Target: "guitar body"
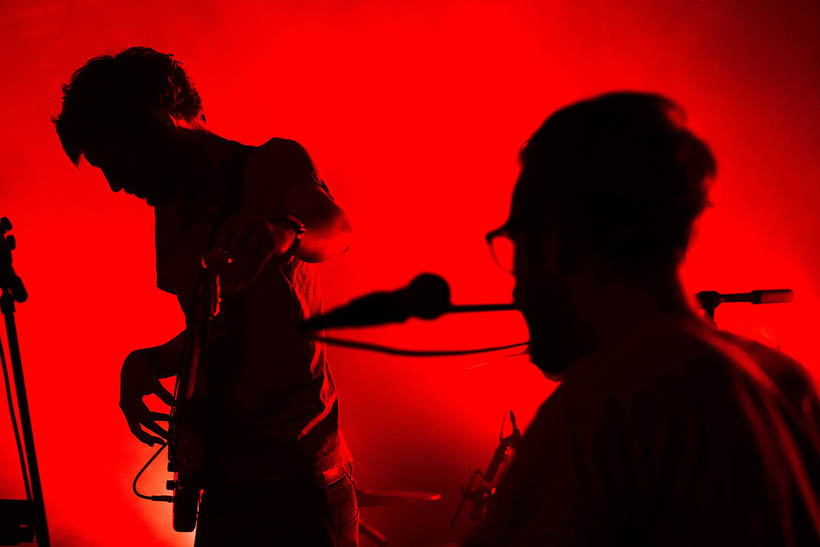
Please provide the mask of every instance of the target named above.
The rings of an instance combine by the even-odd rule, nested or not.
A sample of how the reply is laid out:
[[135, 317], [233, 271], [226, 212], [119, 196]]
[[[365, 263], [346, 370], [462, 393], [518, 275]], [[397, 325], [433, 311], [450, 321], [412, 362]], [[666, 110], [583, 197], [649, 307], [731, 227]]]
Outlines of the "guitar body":
[[209, 338], [213, 322], [219, 312], [219, 259], [209, 258], [204, 260], [193, 302], [188, 315], [187, 337], [175, 389], [175, 403], [171, 410], [171, 418], [169, 422], [168, 470], [174, 473], [174, 479], [168, 483], [168, 488], [173, 491], [173, 528], [180, 532], [192, 532], [196, 526], [200, 500], [205, 478], [204, 451], [208, 406], [207, 401], [207, 358]]
[[204, 485], [204, 453], [206, 410], [205, 388], [199, 380], [203, 380], [205, 367], [202, 367], [197, 379], [197, 390], [191, 400], [178, 402], [175, 411], [172, 415], [173, 425], [170, 432], [172, 442], [168, 445], [174, 447], [174, 451], [169, 451], [169, 470], [174, 473], [173, 482], [168, 486], [173, 486], [173, 527], [178, 532], [190, 532], [195, 529], [198, 515], [199, 502]]

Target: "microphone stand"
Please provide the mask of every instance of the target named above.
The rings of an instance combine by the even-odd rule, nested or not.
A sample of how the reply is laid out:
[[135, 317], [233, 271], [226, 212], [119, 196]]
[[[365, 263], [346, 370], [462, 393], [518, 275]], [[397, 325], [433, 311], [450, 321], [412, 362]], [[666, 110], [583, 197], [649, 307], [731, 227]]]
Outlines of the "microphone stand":
[[717, 307], [724, 303], [735, 303], [742, 302], [754, 304], [785, 303], [791, 302], [794, 298], [794, 294], [792, 290], [788, 289], [768, 289], [766, 290], [755, 290], [745, 293], [730, 293], [722, 294], [715, 291], [700, 291], [695, 296], [701, 308], [710, 321], [715, 325], [715, 312]]
[[[450, 523], [450, 528], [454, 527], [466, 503], [470, 501], [473, 505], [469, 515], [473, 521], [479, 521], [483, 518], [487, 503], [495, 492], [495, 485], [498, 473], [503, 465], [519, 448], [523, 439], [520, 430], [518, 429], [514, 413], [511, 409], [509, 413], [512, 430], [509, 436], [504, 437], [504, 428], [506, 421], [506, 413], [499, 436], [499, 443], [489, 464], [486, 471], [476, 470], [471, 476], [467, 485], [461, 488], [461, 500]], [[478, 484], [475, 483], [478, 478]]]
[[15, 302], [22, 303], [28, 296], [22, 281], [14, 272], [11, 253], [16, 247], [14, 236], [5, 234], [13, 227], [7, 217], [0, 218], [0, 291], [0, 310], [4, 317], [20, 422], [20, 429], [16, 420], [4, 350], [0, 343], [0, 354], [11, 418], [16, 440], [26, 494], [26, 500], [0, 500], [0, 545], [17, 545], [35, 540], [40, 547], [50, 547], [43, 495], [36, 455], [31, 420], [26, 392], [15, 319]]

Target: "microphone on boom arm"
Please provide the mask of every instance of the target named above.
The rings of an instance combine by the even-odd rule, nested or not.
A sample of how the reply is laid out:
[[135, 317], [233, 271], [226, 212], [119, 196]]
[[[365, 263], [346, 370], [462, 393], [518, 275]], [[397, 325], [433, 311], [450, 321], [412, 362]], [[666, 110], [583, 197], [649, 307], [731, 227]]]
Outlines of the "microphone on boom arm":
[[447, 282], [440, 276], [428, 273], [423, 273], [415, 278], [405, 287], [394, 291], [374, 292], [353, 300], [346, 305], [310, 318], [303, 322], [302, 328], [309, 331], [348, 327], [361, 327], [403, 322], [412, 317], [434, 319], [445, 313], [450, 307], [450, 288]]
[[786, 303], [793, 301], [794, 297], [793, 291], [789, 289], [772, 289], [770, 290], [755, 290], [745, 293], [730, 293], [722, 294], [715, 291], [700, 291], [695, 296], [700, 306], [710, 320], [714, 321], [715, 310], [720, 304], [729, 303], [744, 302], [754, 304]]
[[435, 319], [447, 313], [514, 310], [514, 304], [463, 305], [455, 306], [451, 304], [449, 283], [440, 276], [429, 273], [423, 273], [414, 278], [406, 287], [390, 292], [376, 292], [355, 299], [346, 305], [307, 319], [301, 324], [304, 331], [313, 331], [336, 328], [372, 326], [404, 322], [410, 318]]

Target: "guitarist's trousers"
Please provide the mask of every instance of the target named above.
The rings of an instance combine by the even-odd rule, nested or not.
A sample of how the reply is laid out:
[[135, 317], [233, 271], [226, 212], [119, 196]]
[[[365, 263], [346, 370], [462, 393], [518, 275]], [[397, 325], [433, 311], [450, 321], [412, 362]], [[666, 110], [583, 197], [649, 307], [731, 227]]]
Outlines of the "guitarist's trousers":
[[328, 483], [320, 477], [296, 480], [281, 480], [264, 483], [213, 487], [203, 494], [196, 536], [195, 547], [253, 546], [329, 546], [354, 547], [358, 545], [358, 510], [350, 467], [348, 466]]

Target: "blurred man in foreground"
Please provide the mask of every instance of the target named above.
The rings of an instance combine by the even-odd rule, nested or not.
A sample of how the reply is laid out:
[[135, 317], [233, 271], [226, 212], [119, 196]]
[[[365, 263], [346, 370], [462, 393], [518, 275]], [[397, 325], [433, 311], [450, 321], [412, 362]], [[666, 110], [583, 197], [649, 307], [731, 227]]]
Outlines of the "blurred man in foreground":
[[551, 115], [521, 151], [521, 171], [506, 224], [488, 236], [498, 261], [505, 241], [512, 251], [506, 264], [517, 278], [514, 296], [530, 328], [532, 361], [548, 376], [562, 383], [542, 406], [526, 434], [520, 451], [493, 497], [486, 518], [468, 541], [468, 545], [817, 545], [820, 534], [820, 439], [818, 431], [819, 402], [811, 383], [799, 364], [778, 352], [718, 330], [693, 314], [681, 289], [677, 268], [687, 249], [693, 222], [707, 204], [707, 182], [717, 171], [709, 148], [684, 126], [681, 109], [662, 96], [639, 93], [612, 93], [570, 105]]

